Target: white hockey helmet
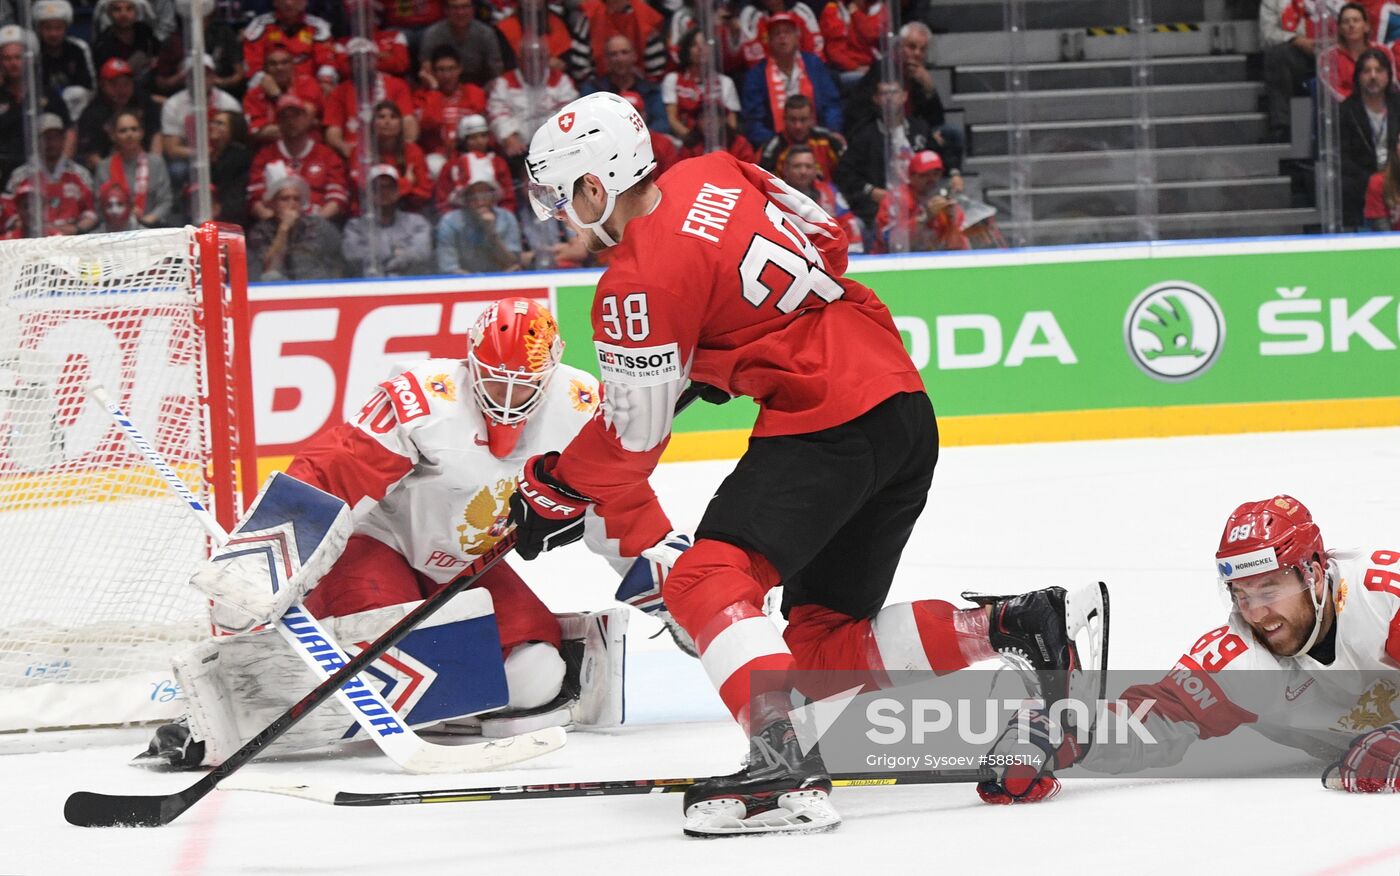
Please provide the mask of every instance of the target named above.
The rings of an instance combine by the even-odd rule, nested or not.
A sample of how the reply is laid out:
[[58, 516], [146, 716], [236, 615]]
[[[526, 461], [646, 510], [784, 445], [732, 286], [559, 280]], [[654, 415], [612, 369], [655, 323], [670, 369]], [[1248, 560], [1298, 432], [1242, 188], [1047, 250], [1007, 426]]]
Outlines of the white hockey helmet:
[[[532, 207], [541, 222], [564, 210], [575, 225], [592, 230], [606, 246], [617, 244], [602, 227], [613, 211], [617, 196], [645, 178], [656, 166], [649, 133], [645, 121], [628, 101], [614, 93], [596, 92], [571, 102], [553, 115], [534, 134], [527, 159], [528, 189]], [[574, 212], [572, 201], [575, 182], [587, 174], [593, 174], [601, 181], [607, 196], [603, 212], [597, 221], [585, 224]]]

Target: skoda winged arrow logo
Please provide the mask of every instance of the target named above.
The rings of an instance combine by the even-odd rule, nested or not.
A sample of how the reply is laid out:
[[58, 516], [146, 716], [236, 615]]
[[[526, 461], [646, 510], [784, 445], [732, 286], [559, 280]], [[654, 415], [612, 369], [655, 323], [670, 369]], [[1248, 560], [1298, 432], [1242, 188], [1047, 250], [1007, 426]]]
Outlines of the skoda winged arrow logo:
[[1184, 281], [1170, 281], [1154, 285], [1138, 295], [1128, 310], [1124, 326], [1125, 345], [1130, 356], [1139, 368], [1153, 378], [1168, 382], [1182, 382], [1201, 376], [1213, 365], [1224, 345], [1225, 323], [1222, 311], [1210, 294], [1198, 286]]

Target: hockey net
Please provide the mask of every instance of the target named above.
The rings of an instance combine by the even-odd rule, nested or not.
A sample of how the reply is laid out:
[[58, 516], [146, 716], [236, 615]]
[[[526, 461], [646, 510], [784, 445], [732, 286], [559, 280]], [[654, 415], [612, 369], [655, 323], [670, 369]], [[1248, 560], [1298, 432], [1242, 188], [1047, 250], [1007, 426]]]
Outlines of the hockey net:
[[204, 531], [85, 390], [91, 381], [101, 384], [227, 528], [244, 502], [237, 471], [255, 477], [246, 338], [246, 272], [241, 231], [211, 224], [205, 226], [0, 243], [0, 577], [0, 732], [138, 722], [167, 717], [179, 707], [169, 664], [172, 654], [209, 633], [207, 605], [187, 586], [188, 576], [209, 551]]

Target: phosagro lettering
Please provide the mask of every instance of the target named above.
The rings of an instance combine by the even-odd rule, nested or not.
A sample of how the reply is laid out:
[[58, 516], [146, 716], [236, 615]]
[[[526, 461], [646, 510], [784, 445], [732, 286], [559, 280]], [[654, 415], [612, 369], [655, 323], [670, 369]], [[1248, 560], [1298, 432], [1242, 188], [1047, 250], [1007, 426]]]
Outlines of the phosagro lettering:
[[596, 345], [602, 382], [632, 386], [655, 386], [679, 380], [684, 376], [678, 345], [674, 343], [656, 346], [631, 348], [614, 345], [598, 341]]

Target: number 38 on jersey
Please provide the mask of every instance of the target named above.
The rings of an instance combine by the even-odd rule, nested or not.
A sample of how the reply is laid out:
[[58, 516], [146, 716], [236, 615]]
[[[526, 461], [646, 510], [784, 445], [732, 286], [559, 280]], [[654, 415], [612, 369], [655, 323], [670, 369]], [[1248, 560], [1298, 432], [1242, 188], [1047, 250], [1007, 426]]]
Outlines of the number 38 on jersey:
[[[828, 304], [843, 297], [844, 289], [825, 269], [818, 249], [796, 224], [796, 218], [771, 201], [764, 206], [765, 215], [782, 240], [776, 240], [758, 233], [753, 234], [739, 267], [743, 298], [755, 307], [762, 307], [776, 293], [780, 293], [774, 305], [780, 313], [793, 313], [812, 293]], [[646, 293], [639, 291], [622, 296], [608, 295], [600, 300], [602, 331], [612, 341], [642, 342], [649, 338], [651, 330]]]

